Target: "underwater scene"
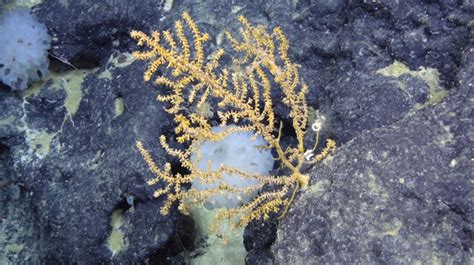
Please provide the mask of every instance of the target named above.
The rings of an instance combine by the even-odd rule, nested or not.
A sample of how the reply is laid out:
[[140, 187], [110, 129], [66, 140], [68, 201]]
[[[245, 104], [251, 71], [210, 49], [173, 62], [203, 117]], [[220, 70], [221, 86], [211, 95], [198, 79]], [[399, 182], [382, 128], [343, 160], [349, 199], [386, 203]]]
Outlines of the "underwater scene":
[[196, 264], [200, 265], [281, 264], [474, 264], [474, 2], [466, 0], [373, 0], [186, 0], [0, 0], [0, 264]]

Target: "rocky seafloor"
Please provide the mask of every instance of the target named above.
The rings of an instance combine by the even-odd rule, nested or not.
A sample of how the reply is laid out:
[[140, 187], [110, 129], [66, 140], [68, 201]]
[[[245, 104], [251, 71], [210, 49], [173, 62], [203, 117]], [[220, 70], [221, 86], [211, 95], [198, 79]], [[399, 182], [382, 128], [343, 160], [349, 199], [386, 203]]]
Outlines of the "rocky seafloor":
[[[221, 44], [224, 30], [237, 31], [236, 17], [243, 14], [251, 22], [273, 27], [280, 26], [290, 40], [290, 58], [300, 65], [300, 73], [310, 88], [307, 96], [308, 104], [327, 117], [322, 135], [337, 141], [337, 150], [329, 158], [307, 170], [311, 178], [310, 187], [298, 194], [285, 218], [251, 222], [243, 233], [244, 251], [241, 258], [248, 264], [473, 264], [474, 173], [474, 44], [473, 39], [474, 3], [468, 0], [396, 1], [329, 0], [301, 1], [153, 1], [107, 0], [62, 1], [44, 0], [31, 5], [33, 12], [47, 27], [53, 41], [50, 51], [50, 75], [21, 93], [2, 87], [0, 93], [0, 264], [191, 264], [206, 248], [198, 238], [193, 221], [174, 209], [166, 217], [158, 214], [162, 201], [153, 197], [153, 189], [145, 184], [150, 174], [134, 144], [138, 138], [146, 142], [160, 164], [167, 158], [157, 140], [159, 134], [172, 134], [173, 121], [155, 100], [158, 90], [153, 84], [143, 82], [142, 75], [146, 64], [132, 60], [130, 53], [138, 47], [128, 34], [133, 28], [145, 31], [169, 29], [184, 10], [189, 12], [201, 29], [210, 35], [208, 50], [215, 51]], [[1, 1], [3, 12], [15, 5], [15, 1]], [[282, 137], [291, 138], [293, 134], [284, 132]], [[216, 261], [208, 260], [206, 264], [223, 264]]]

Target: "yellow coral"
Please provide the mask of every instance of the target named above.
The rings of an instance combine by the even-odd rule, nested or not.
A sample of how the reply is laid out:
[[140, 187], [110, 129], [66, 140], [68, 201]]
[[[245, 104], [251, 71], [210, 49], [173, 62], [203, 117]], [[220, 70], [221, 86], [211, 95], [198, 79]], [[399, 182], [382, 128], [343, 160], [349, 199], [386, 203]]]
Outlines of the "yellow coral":
[[[239, 192], [252, 192], [259, 189], [267, 183], [279, 187], [271, 191], [263, 192], [248, 203], [234, 209], [221, 209], [216, 218], [216, 225], [224, 219], [239, 218], [235, 225], [243, 225], [255, 219], [261, 218], [268, 219], [271, 213], [286, 212], [297, 190], [308, 186], [309, 176], [302, 173], [301, 168], [306, 163], [314, 163], [321, 160], [336, 148], [334, 141], [329, 140], [323, 151], [312, 159], [305, 158], [305, 151], [313, 152], [316, 148], [306, 149], [304, 143], [308, 120], [308, 108], [305, 95], [309, 88], [300, 78], [297, 65], [291, 61], [288, 54], [289, 44], [281, 28], [277, 27], [270, 34], [263, 25], [254, 26], [245, 18], [241, 16], [239, 20], [243, 27], [240, 32], [242, 40], [235, 39], [229, 31], [225, 33], [232, 47], [233, 64], [229, 67], [220, 66], [219, 61], [226, 51], [219, 49], [205, 62], [203, 45], [208, 39], [208, 34], [202, 34], [190, 15], [184, 12], [181, 20], [175, 21], [174, 34], [168, 31], [160, 33], [154, 32], [149, 36], [139, 31], [132, 31], [131, 35], [139, 45], [148, 47], [147, 51], [136, 51], [132, 53], [136, 59], [151, 61], [144, 75], [144, 80], [149, 81], [160, 67], [169, 69], [169, 73], [155, 78], [155, 83], [169, 88], [169, 93], [157, 96], [157, 100], [169, 103], [170, 107], [166, 111], [174, 116], [176, 140], [180, 143], [189, 143], [189, 148], [185, 150], [174, 149], [168, 145], [166, 137], [162, 135], [159, 140], [167, 154], [178, 159], [182, 166], [189, 170], [189, 174], [171, 174], [171, 165], [167, 162], [161, 170], [153, 160], [141, 141], [137, 141], [137, 147], [155, 177], [147, 182], [151, 186], [161, 181], [165, 183], [165, 188], [155, 191], [155, 197], [166, 196], [165, 203], [161, 209], [161, 214], [167, 214], [174, 203], [178, 203], [178, 209], [187, 214], [187, 203], [203, 204], [217, 194]], [[273, 149], [282, 166], [288, 168], [291, 173], [286, 176], [263, 176], [246, 172], [223, 165], [217, 171], [201, 170], [190, 159], [192, 153], [196, 152], [199, 144], [204, 141], [219, 141], [232, 134], [240, 132], [252, 132], [262, 136], [268, 144], [267, 148]], [[283, 147], [280, 140], [282, 122], [276, 120], [273, 108], [274, 104], [271, 94], [275, 89], [280, 89], [283, 96], [282, 102], [288, 110], [296, 136], [296, 145]], [[257, 179], [259, 184], [240, 190], [228, 185], [222, 184], [215, 188], [201, 191], [181, 187], [197, 178], [206, 183], [213, 183], [222, 178], [224, 174], [235, 174], [245, 178]], [[222, 126], [231, 123], [237, 126], [228, 126], [218, 132], [213, 132], [207, 115], [196, 111], [208, 102], [210, 98], [217, 100], [217, 115]]]

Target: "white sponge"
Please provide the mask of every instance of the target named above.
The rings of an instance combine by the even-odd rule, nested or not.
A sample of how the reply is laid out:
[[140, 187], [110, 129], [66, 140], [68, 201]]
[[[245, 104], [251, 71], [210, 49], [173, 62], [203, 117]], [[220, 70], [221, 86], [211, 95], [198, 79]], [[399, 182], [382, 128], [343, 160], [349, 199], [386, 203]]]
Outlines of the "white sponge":
[[0, 17], [0, 81], [9, 86], [13, 90], [22, 90], [26, 89], [29, 83], [39, 80], [48, 73], [48, 69], [49, 63], [47, 55], [47, 51], [50, 47], [51, 39], [44, 24], [38, 22], [35, 16], [31, 14], [29, 9], [25, 8], [18, 8]]
[[[249, 132], [233, 134], [222, 140], [217, 142], [207, 142], [201, 143], [200, 149], [201, 157], [200, 161], [196, 161], [198, 156], [194, 153], [190, 159], [202, 170], [208, 170], [208, 161], [212, 161], [211, 166], [211, 170], [217, 170], [221, 164], [239, 169], [248, 173], [253, 173], [261, 175], [268, 175], [273, 168], [274, 162], [270, 149], [257, 148], [268, 145], [262, 136], [256, 136]], [[220, 207], [233, 208], [238, 206], [242, 203], [248, 202], [257, 194], [252, 194], [229, 194], [217, 195], [205, 205], [207, 209], [222, 208]], [[206, 184], [198, 179], [193, 180], [191, 189], [204, 190], [216, 187], [221, 183], [225, 183], [233, 186], [237, 188], [245, 188], [259, 183], [254, 179], [243, 178], [239, 176], [225, 174], [223, 179], [219, 183]], [[223, 129], [223, 127], [214, 127], [212, 131], [217, 132]]]

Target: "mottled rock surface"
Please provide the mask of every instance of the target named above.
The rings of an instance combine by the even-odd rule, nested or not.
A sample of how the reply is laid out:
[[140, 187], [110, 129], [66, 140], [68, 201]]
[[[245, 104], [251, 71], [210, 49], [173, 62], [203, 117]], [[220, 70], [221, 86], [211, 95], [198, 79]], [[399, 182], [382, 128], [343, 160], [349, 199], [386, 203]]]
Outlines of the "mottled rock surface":
[[[21, 93], [13, 93], [0, 87], [0, 263], [23, 264], [45, 263], [112, 264], [144, 263], [159, 264], [185, 264], [189, 261], [194, 239], [193, 223], [173, 210], [169, 216], [160, 216], [159, 211], [162, 201], [151, 197], [153, 190], [144, 183], [151, 175], [134, 146], [135, 140], [142, 139], [160, 165], [167, 159], [157, 140], [158, 134], [172, 134], [172, 120], [155, 100], [159, 88], [142, 82], [144, 64], [131, 61], [129, 52], [138, 48], [128, 35], [133, 28], [144, 31], [169, 29], [184, 10], [188, 11], [210, 38], [206, 53], [230, 44], [223, 38], [224, 29], [237, 33], [236, 17], [243, 14], [253, 23], [282, 27], [291, 43], [290, 54], [301, 67], [301, 75], [310, 87], [307, 99], [310, 106], [326, 117], [322, 138], [331, 137], [337, 141], [338, 149], [332, 158], [310, 169], [313, 186], [299, 194], [285, 219], [251, 223], [246, 229], [244, 237], [248, 264], [391, 263], [472, 263], [473, 231], [472, 185], [473, 160], [473, 84], [472, 17], [474, 6], [471, 1], [345, 1], [291, 1], [287, 0], [267, 1], [124, 1], [64, 1], [46, 0], [33, 7], [33, 11], [47, 27], [54, 40], [50, 54], [52, 75]], [[286, 120], [286, 114], [276, 103], [275, 110], [278, 119]], [[290, 141], [294, 134], [290, 130], [283, 132], [284, 141]], [[13, 1], [0, 1], [9, 8]], [[281, 95], [274, 93], [273, 97], [277, 103]]]
[[[328, 264], [369, 263], [378, 264], [407, 263], [439, 263], [469, 264], [472, 260], [474, 210], [473, 205], [473, 147], [474, 142], [473, 125], [473, 88], [472, 77], [464, 76], [468, 78], [457, 90], [452, 90], [443, 102], [432, 108], [420, 110], [389, 126], [365, 132], [341, 147], [330, 161], [312, 171], [312, 186], [299, 197], [287, 217], [279, 224], [276, 241], [272, 248], [276, 264]], [[472, 76], [472, 62], [466, 65], [466, 71]]]

